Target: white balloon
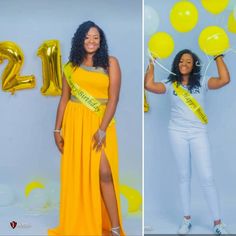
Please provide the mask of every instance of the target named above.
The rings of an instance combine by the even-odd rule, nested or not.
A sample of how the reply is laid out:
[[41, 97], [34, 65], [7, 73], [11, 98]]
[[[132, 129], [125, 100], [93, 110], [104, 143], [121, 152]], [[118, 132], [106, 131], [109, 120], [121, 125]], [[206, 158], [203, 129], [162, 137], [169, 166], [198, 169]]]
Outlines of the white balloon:
[[15, 199], [15, 195], [13, 190], [9, 186], [4, 184], [0, 184], [0, 206], [5, 206], [13, 204]]
[[37, 188], [32, 190], [26, 200], [26, 204], [28, 209], [33, 210], [37, 210], [39, 211], [44, 209], [48, 207], [49, 203], [49, 199], [47, 194], [45, 190], [46, 189]]
[[49, 197], [50, 203], [51, 206], [55, 207], [59, 207], [60, 199], [60, 183], [55, 181], [50, 181], [46, 186], [46, 190]]
[[159, 24], [160, 20], [159, 19], [158, 12], [157, 14], [156, 10], [151, 7], [147, 5], [144, 5], [144, 30], [145, 34], [150, 35], [151, 35], [157, 31]]

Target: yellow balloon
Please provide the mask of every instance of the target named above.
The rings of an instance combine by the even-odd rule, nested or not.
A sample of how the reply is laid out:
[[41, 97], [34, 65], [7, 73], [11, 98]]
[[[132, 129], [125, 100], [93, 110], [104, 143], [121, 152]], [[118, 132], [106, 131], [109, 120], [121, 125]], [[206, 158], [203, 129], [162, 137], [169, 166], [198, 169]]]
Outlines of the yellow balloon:
[[234, 12], [232, 11], [229, 16], [228, 19], [228, 23], [227, 27], [230, 32], [235, 33], [236, 33], [236, 19], [234, 17]]
[[225, 31], [221, 28], [217, 26], [208, 26], [210, 27], [206, 27], [200, 34], [198, 40], [199, 45], [202, 51], [208, 55], [214, 56], [217, 55], [224, 53], [224, 51], [228, 49], [230, 45], [228, 36], [227, 35]]
[[20, 76], [20, 71], [23, 65], [24, 61], [24, 57], [23, 53], [21, 49], [16, 43], [8, 41], [4, 41], [6, 42], [0, 42], [0, 64], [1, 62], [2, 64], [3, 60], [8, 60], [8, 63], [2, 74], [2, 90], [10, 92], [14, 94], [16, 90], [26, 89], [30, 89], [35, 87], [35, 79], [34, 75], [24, 76]]
[[37, 188], [45, 188], [44, 184], [40, 183], [42, 182], [37, 181], [33, 181], [29, 183], [28, 183], [25, 188], [25, 196], [28, 197], [32, 190], [36, 189]]
[[201, 2], [204, 8], [209, 12], [213, 14], [218, 14], [224, 11], [228, 5], [229, 1], [230, 0], [201, 0]]
[[142, 203], [142, 197], [139, 191], [126, 185], [120, 185], [120, 193], [124, 195], [128, 202], [128, 212], [135, 212], [139, 210], [140, 210]]
[[198, 21], [198, 11], [195, 5], [192, 3], [188, 1], [182, 1], [175, 3], [171, 10], [170, 15], [170, 21], [175, 30], [179, 31], [180, 32], [187, 32], [192, 30], [196, 25]]
[[41, 57], [42, 63], [43, 85], [41, 88], [41, 91], [42, 95], [49, 96], [57, 96], [61, 94], [62, 86], [61, 56], [60, 45], [58, 40], [48, 40], [43, 43], [39, 48], [37, 52], [37, 56]]
[[159, 58], [161, 59], [166, 58], [170, 56], [174, 49], [174, 41], [172, 37], [168, 34], [164, 32], [160, 32], [153, 34], [150, 38], [148, 44], [148, 48], [151, 54], [154, 58]]

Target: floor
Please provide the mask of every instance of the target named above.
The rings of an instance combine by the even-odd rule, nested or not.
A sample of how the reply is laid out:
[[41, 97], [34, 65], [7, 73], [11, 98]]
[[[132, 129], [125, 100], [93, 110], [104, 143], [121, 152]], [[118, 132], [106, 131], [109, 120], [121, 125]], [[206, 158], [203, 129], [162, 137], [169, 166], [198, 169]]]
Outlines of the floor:
[[[180, 218], [179, 213], [170, 210], [166, 212], [151, 211], [145, 212], [145, 225], [144, 229], [145, 235], [152, 234], [176, 234], [177, 230], [182, 219]], [[208, 208], [202, 208], [200, 204], [196, 204], [192, 206], [192, 207], [193, 216], [192, 214], [192, 228], [189, 234], [213, 234], [212, 228], [213, 229], [211, 220], [209, 216]], [[234, 201], [224, 204], [223, 215], [223, 221], [226, 226], [228, 231], [232, 234], [236, 234], [236, 223], [235, 219], [236, 205], [236, 198]]]
[[[25, 235], [23, 236], [32, 235], [47, 235], [47, 229], [56, 226], [58, 221], [58, 209], [52, 209], [48, 211], [40, 213], [35, 212], [31, 212], [28, 210], [26, 210], [24, 206], [19, 204], [14, 206], [4, 207], [0, 207], [0, 236], [15, 235]], [[141, 217], [141, 213], [137, 213], [135, 214], [126, 214], [123, 218], [123, 224], [127, 235], [142, 235], [142, 231], [141, 224], [142, 221]], [[13, 221], [17, 222], [17, 226], [13, 229], [9, 223]]]

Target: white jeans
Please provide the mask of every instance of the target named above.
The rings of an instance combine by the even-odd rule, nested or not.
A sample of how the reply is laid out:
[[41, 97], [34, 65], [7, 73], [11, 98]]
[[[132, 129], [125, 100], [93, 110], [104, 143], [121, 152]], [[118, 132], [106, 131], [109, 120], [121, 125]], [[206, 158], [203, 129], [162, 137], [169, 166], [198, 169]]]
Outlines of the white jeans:
[[181, 131], [173, 130], [169, 129], [169, 134], [173, 153], [177, 163], [179, 175], [181, 197], [183, 206], [184, 216], [190, 215], [190, 199], [191, 193], [190, 189], [191, 175], [191, 159], [193, 159], [195, 165], [199, 176], [206, 200], [210, 209], [214, 221], [220, 219], [220, 213], [219, 209], [218, 198], [215, 186], [213, 176], [210, 155], [210, 151], [208, 137], [206, 130], [197, 129], [193, 129], [189, 131]]

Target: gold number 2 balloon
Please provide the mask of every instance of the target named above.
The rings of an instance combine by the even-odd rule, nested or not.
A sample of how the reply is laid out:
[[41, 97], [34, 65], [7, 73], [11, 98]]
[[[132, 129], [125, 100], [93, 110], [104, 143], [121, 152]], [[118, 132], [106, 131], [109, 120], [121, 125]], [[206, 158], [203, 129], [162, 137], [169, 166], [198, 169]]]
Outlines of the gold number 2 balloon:
[[50, 96], [57, 96], [61, 94], [62, 86], [62, 80], [61, 61], [61, 57], [59, 41], [57, 40], [49, 40], [47, 41], [46, 41], [38, 48], [37, 55], [41, 58], [42, 62], [43, 85], [41, 88], [41, 92], [43, 95]]
[[0, 42], [0, 65], [6, 58], [8, 61], [8, 63], [2, 74], [2, 90], [5, 91], [10, 92], [14, 94], [16, 90], [26, 89], [30, 89], [35, 87], [35, 79], [34, 75], [24, 76], [20, 76], [19, 74], [24, 61], [24, 56], [22, 51], [18, 45], [16, 43], [8, 41], [4, 41], [6, 42]]

